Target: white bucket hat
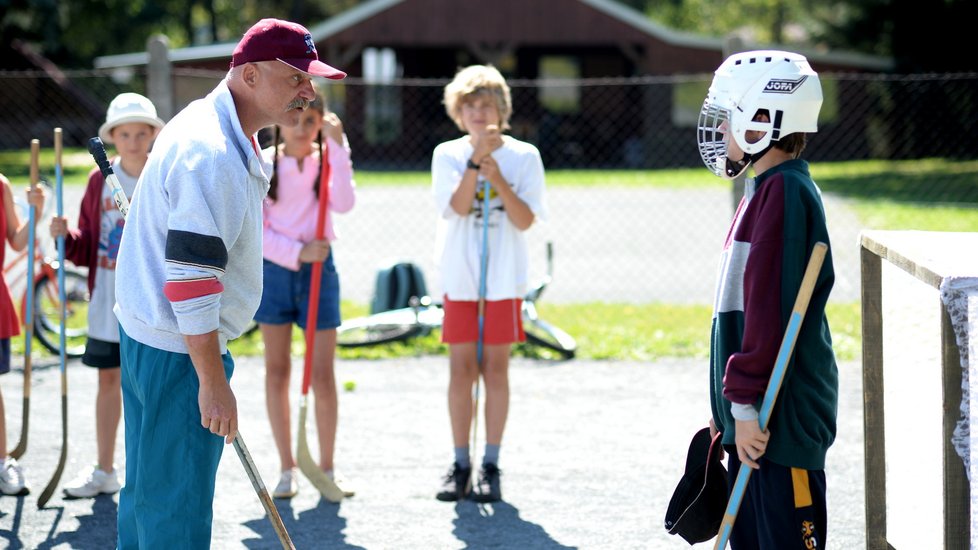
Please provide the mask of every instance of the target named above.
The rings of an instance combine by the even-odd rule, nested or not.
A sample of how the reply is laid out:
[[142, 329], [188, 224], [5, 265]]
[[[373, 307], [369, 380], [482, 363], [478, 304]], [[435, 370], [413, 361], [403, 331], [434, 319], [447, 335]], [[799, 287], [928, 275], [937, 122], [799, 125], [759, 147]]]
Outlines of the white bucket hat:
[[152, 102], [146, 97], [136, 93], [122, 93], [115, 97], [110, 104], [107, 111], [106, 121], [100, 127], [98, 133], [101, 140], [106, 143], [113, 143], [110, 133], [112, 129], [119, 125], [129, 123], [144, 123], [159, 129], [164, 127], [164, 121], [158, 117], [156, 109]]

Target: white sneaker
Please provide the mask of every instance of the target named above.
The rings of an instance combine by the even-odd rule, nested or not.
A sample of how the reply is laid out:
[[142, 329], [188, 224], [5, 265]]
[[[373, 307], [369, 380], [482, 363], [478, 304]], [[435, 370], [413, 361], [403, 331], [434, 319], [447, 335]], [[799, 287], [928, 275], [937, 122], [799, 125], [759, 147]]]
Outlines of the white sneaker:
[[116, 469], [111, 472], [106, 472], [96, 467], [92, 468], [82, 473], [72, 481], [67, 484], [63, 490], [66, 496], [70, 498], [89, 498], [94, 497], [100, 494], [112, 494], [117, 492], [122, 488], [118, 478]]
[[0, 468], [0, 492], [6, 495], [17, 496], [25, 495], [29, 493], [29, 486], [24, 476], [22, 468], [13, 457], [8, 457]]
[[343, 493], [345, 497], [351, 497], [355, 495], [355, 485], [348, 479], [343, 477], [342, 474], [338, 473], [334, 470], [325, 472], [325, 473]]
[[288, 499], [293, 497], [298, 493], [297, 472], [295, 468], [294, 468], [281, 472], [280, 479], [272, 495], [275, 498], [279, 498]]

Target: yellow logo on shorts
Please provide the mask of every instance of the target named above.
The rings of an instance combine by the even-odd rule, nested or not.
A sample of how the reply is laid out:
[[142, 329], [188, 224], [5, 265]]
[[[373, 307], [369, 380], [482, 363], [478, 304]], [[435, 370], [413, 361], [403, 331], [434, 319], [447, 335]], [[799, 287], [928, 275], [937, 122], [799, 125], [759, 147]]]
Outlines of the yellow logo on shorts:
[[819, 547], [815, 533], [815, 527], [813, 522], [806, 520], [802, 522], [802, 529], [803, 539], [806, 549], [815, 549]]

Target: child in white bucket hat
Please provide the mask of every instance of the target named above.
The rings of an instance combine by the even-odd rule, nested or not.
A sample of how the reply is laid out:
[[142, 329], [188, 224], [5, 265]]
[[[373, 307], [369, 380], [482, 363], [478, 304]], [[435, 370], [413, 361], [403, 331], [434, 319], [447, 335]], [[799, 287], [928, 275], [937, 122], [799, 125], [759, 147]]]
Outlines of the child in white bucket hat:
[[101, 140], [106, 143], [114, 143], [112, 132], [115, 128], [124, 124], [137, 123], [143, 123], [155, 128], [154, 136], [164, 125], [164, 121], [157, 116], [157, 110], [151, 101], [146, 97], [136, 93], [127, 92], [120, 94], [113, 99], [108, 108], [106, 120], [101, 126], [98, 133]]
[[[115, 269], [116, 257], [125, 220], [113, 202], [110, 188], [98, 168], [91, 171], [80, 209], [77, 229], [68, 230], [67, 218], [55, 216], [51, 222], [50, 229], [52, 237], [65, 236], [66, 258], [76, 265], [89, 267], [88, 286], [91, 298], [88, 313], [89, 332], [82, 363], [98, 369], [99, 379], [96, 407], [97, 462], [64, 487], [67, 498], [85, 498], [118, 492], [121, 486], [114, 464], [115, 442], [121, 415], [121, 378], [118, 322], [112, 310], [115, 300]], [[129, 198], [147, 161], [151, 145], [164, 124], [151, 101], [138, 93], [122, 93], [114, 98], [108, 108], [106, 118], [98, 133], [103, 142], [116, 145], [117, 155], [112, 160], [113, 169]]]

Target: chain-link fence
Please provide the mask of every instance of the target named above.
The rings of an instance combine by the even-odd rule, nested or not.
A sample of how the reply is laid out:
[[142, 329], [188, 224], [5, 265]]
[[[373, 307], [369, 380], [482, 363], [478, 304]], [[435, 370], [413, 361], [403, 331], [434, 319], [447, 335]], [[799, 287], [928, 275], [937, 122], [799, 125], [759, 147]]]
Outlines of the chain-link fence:
[[[857, 236], [863, 224], [851, 206], [851, 198], [868, 196], [920, 203], [955, 203], [978, 209], [978, 74], [912, 75], [822, 74], [821, 79], [825, 97], [818, 131], [804, 154], [816, 167], [823, 162], [874, 159], [887, 162], [937, 158], [948, 168], [929, 171], [927, 179], [915, 184], [905, 170], [886, 178], [886, 163], [872, 174], [859, 164], [845, 180], [847, 187], [826, 187], [826, 209], [831, 227], [837, 274], [836, 300], [858, 300]], [[651, 186], [618, 184], [613, 176], [607, 185], [562, 185], [549, 188], [550, 221], [531, 231], [535, 274], [545, 271], [544, 240], [556, 244], [555, 279], [546, 299], [559, 301], [672, 302], [710, 302], [718, 252], [732, 211], [732, 189], [718, 181], [715, 186]], [[702, 167], [695, 141], [695, 124], [711, 75], [611, 79], [511, 81], [514, 108], [511, 135], [538, 145], [548, 171], [569, 170], [594, 178], [628, 169], [632, 181], [650, 169]], [[461, 135], [440, 104], [445, 80], [401, 80], [381, 85], [350, 78], [327, 86], [328, 104], [342, 119], [353, 149], [354, 168], [360, 171], [428, 171], [434, 145]], [[360, 185], [357, 208], [336, 220], [341, 236], [335, 247], [346, 297], [363, 302], [370, 300], [375, 270], [388, 260], [411, 260], [421, 265], [433, 290], [439, 289], [431, 255], [436, 217], [428, 187], [420, 185]], [[52, 77], [43, 73], [0, 73], [0, 149], [22, 149], [36, 136], [49, 148], [52, 127], [64, 127], [66, 146], [82, 146], [104, 120], [104, 109], [117, 92], [146, 90], [146, 75], [136, 72], [78, 71]], [[224, 73], [174, 68], [173, 90], [179, 104], [207, 93]], [[862, 193], [866, 183], [872, 183], [873, 194]]]

